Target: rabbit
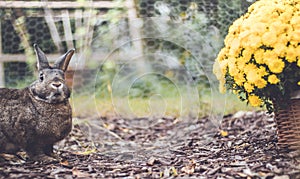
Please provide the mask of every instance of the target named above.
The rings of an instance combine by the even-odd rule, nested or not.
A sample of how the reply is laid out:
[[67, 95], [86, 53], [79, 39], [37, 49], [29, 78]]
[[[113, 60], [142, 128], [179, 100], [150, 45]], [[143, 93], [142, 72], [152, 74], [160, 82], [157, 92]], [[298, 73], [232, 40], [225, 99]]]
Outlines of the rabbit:
[[26, 152], [30, 160], [39, 161], [58, 161], [57, 157], [53, 152], [53, 145], [57, 142], [65, 138], [72, 130], [72, 110], [69, 101], [69, 99], [71, 92], [65, 82], [64, 74], [67, 69], [72, 56], [76, 49], [72, 49], [67, 52], [57, 60], [55, 62], [51, 67], [43, 51], [34, 43], [34, 48], [37, 58], [38, 79], [28, 86], [23, 89], [14, 89], [0, 88], [0, 153], [16, 153], [22, 149]]

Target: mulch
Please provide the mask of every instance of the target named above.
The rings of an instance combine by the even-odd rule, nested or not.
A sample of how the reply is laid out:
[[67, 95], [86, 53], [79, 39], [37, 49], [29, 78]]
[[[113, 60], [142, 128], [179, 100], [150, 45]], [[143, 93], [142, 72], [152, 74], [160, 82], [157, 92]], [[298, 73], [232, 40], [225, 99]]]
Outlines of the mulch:
[[26, 157], [23, 151], [17, 155], [1, 154], [0, 161], [0, 178], [174, 178], [178, 177], [189, 178], [274, 178], [278, 179], [295, 178], [300, 178], [300, 160], [295, 154], [280, 150], [276, 147], [276, 125], [272, 116], [268, 115], [264, 111], [240, 112], [225, 117], [220, 123], [209, 118], [195, 119], [176, 119], [169, 117], [159, 119], [153, 118], [124, 119], [120, 118], [84, 119], [74, 119], [74, 126], [72, 134], [55, 146], [55, 151], [63, 160], [59, 163], [46, 164], [35, 162], [25, 161]]

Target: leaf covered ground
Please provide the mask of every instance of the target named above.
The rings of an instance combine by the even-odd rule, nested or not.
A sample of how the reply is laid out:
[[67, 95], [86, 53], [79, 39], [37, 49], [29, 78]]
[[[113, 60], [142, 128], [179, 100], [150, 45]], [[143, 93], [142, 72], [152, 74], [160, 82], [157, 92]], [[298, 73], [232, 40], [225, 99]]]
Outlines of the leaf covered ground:
[[223, 119], [221, 125], [217, 126], [207, 118], [191, 120], [187, 121], [169, 118], [155, 119], [146, 118], [126, 120], [121, 118], [87, 119], [75, 119], [73, 123], [76, 123], [70, 136], [55, 146], [56, 152], [63, 160], [59, 163], [45, 164], [29, 161], [25, 162], [26, 156], [23, 151], [16, 155], [1, 154], [0, 161], [0, 178], [174, 178], [178, 177], [191, 178], [294, 178], [300, 178], [300, 160], [293, 154], [278, 150], [276, 143], [276, 125], [272, 117], [261, 111], [257, 112], [239, 112], [233, 115], [227, 116]]

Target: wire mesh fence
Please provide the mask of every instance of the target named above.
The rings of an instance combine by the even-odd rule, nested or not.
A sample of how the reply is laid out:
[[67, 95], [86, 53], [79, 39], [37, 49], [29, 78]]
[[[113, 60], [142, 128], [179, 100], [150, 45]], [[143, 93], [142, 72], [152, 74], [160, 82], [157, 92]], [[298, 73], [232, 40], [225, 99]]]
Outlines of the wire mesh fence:
[[[4, 75], [1, 86], [21, 88], [30, 84], [35, 78], [35, 59], [31, 44], [36, 43], [48, 54], [50, 59], [54, 59], [71, 47], [76, 49], [76, 54], [71, 63], [67, 76], [67, 81], [73, 90], [74, 112], [79, 116], [94, 115], [107, 116], [112, 111], [126, 117], [130, 116], [195, 115], [205, 115], [200, 112], [211, 110], [210, 102], [215, 89], [212, 73], [212, 65], [217, 53], [223, 45], [223, 39], [230, 24], [245, 11], [252, 2], [237, 0], [194, 0], [167, 0], [162, 1], [142, 0], [136, 2], [136, 6], [132, 7], [127, 5], [129, 1], [117, 1], [118, 5], [111, 5], [104, 7], [64, 7], [60, 8], [38, 7], [26, 8], [0, 7], [1, 27], [1, 55], [0, 62]], [[135, 108], [143, 108], [142, 112], [138, 110]], [[147, 102], [139, 102], [147, 98]], [[186, 106], [194, 106], [187, 109]], [[134, 16], [130, 15], [134, 11]]]

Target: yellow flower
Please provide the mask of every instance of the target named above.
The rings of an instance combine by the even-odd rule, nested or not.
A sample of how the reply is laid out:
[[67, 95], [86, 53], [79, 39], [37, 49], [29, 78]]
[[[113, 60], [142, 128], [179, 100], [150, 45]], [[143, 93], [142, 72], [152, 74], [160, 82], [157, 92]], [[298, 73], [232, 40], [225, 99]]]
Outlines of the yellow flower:
[[274, 54], [273, 52], [273, 57], [270, 58], [275, 58], [275, 55], [277, 59], [278, 56], [283, 57], [285, 52], [286, 46], [285, 44], [278, 42], [274, 44], [273, 47], [274, 49], [273, 50]]
[[241, 71], [244, 71], [245, 65], [246, 67], [246, 63], [243, 58], [244, 57], [240, 57], [239, 59], [238, 57], [236, 64], [237, 64], [237, 68]]
[[264, 66], [260, 66], [257, 72], [260, 76], [264, 76], [268, 74], [266, 71], [266, 68]]
[[256, 65], [252, 63], [248, 63], [248, 65], [247, 63], [244, 69], [245, 73], [252, 72], [250, 71], [254, 72], [258, 70], [257, 66]]
[[224, 60], [227, 52], [227, 50], [228, 49], [225, 48], [221, 49], [221, 50], [218, 55], [217, 60], [220, 61]]
[[246, 62], [250, 61], [252, 54], [253, 54], [253, 50], [251, 48], [248, 48], [244, 49], [242, 53], [243, 57]]
[[256, 50], [254, 53], [254, 56], [256, 63], [261, 64], [265, 63], [264, 62], [264, 50], [262, 49], [258, 49], [260, 50]]
[[282, 23], [280, 21], [276, 21], [270, 24], [270, 29], [268, 30], [275, 32], [276, 32], [277, 35], [281, 34], [283, 32], [282, 29]]
[[298, 29], [294, 31], [293, 32], [291, 35], [291, 39], [295, 41], [300, 41], [300, 29]]
[[298, 67], [300, 67], [300, 59], [298, 59], [297, 64]]
[[233, 76], [234, 77], [234, 81], [235, 81], [237, 85], [241, 86], [245, 81], [244, 74], [240, 73], [238, 73]]
[[262, 40], [264, 45], [271, 46], [273, 46], [277, 41], [277, 34], [273, 31], [267, 31], [269, 32], [265, 32], [262, 36]]
[[296, 15], [292, 16], [292, 17], [290, 21], [290, 24], [295, 25], [296, 25], [300, 24], [300, 16]]
[[[291, 33], [286, 34], [288, 33], [283, 33], [285, 34], [280, 34], [282, 35], [277, 36], [276, 41], [276, 43], [279, 43], [285, 46], [287, 45], [291, 38], [290, 34], [293, 34]], [[273, 46], [274, 48], [274, 45]]]
[[293, 29], [293, 27], [289, 24], [283, 24], [281, 28], [282, 32], [283, 33], [287, 34], [292, 33]]
[[232, 76], [234, 76], [239, 73], [239, 71], [236, 65], [234, 64], [232, 64], [228, 66], [229, 68], [229, 74]]
[[300, 82], [299, 80], [297, 84], [300, 86]]
[[280, 73], [282, 72], [284, 67], [285, 67], [285, 65], [283, 61], [281, 59], [277, 58], [278, 59], [275, 59], [271, 60], [273, 59], [268, 59], [268, 60], [267, 64], [271, 72], [276, 73]]
[[247, 82], [245, 84], [244, 82], [244, 87], [247, 92], [250, 93], [254, 90], [254, 86], [251, 84]]
[[277, 2], [273, 7], [275, 11], [279, 13], [283, 13], [285, 10], [285, 8], [282, 3], [277, 1]]
[[249, 82], [253, 84], [254, 84], [262, 77], [255, 71], [251, 71], [253, 70], [249, 71], [246, 73], [246, 77], [248, 81]]
[[252, 34], [248, 36], [247, 41], [245, 45], [253, 48], [257, 48], [261, 46], [262, 45], [262, 41], [260, 35]]
[[273, 74], [268, 77], [268, 82], [271, 84], [276, 84], [280, 81], [277, 77], [277, 76]]
[[235, 38], [237, 39], [233, 39], [232, 43], [231, 43], [229, 51], [229, 55], [234, 57], [238, 57], [239, 53], [240, 55], [241, 48], [239, 39]]
[[267, 63], [273, 61], [273, 60], [278, 58], [278, 55], [275, 53], [274, 53], [273, 49], [272, 51], [268, 50], [263, 54], [264, 62], [265, 64], [269, 64]]
[[225, 41], [224, 39], [225, 46], [228, 46], [232, 43], [233, 39], [237, 38], [234, 36], [236, 35], [230, 34], [229, 34], [225, 37]]
[[255, 107], [257, 107], [261, 105], [262, 103], [261, 99], [257, 96], [255, 95], [250, 95], [248, 98], [248, 100], [250, 104], [251, 105]]
[[253, 33], [258, 33], [258, 34], [262, 32], [265, 32], [267, 29], [267, 24], [265, 23], [258, 22], [256, 23], [251, 23], [252, 25], [251, 26], [251, 30], [249, 30]]
[[292, 9], [288, 8], [285, 8], [285, 11], [281, 14], [280, 15], [279, 19], [284, 22], [288, 22], [291, 18], [293, 13]]
[[264, 79], [260, 78], [258, 78], [255, 82], [255, 86], [256, 86], [260, 89], [264, 88], [267, 84], [267, 83]]
[[297, 59], [296, 58], [299, 53], [299, 51], [295, 51], [297, 50], [292, 46], [290, 44], [290, 46], [286, 48], [286, 59], [289, 63], [296, 62]]

